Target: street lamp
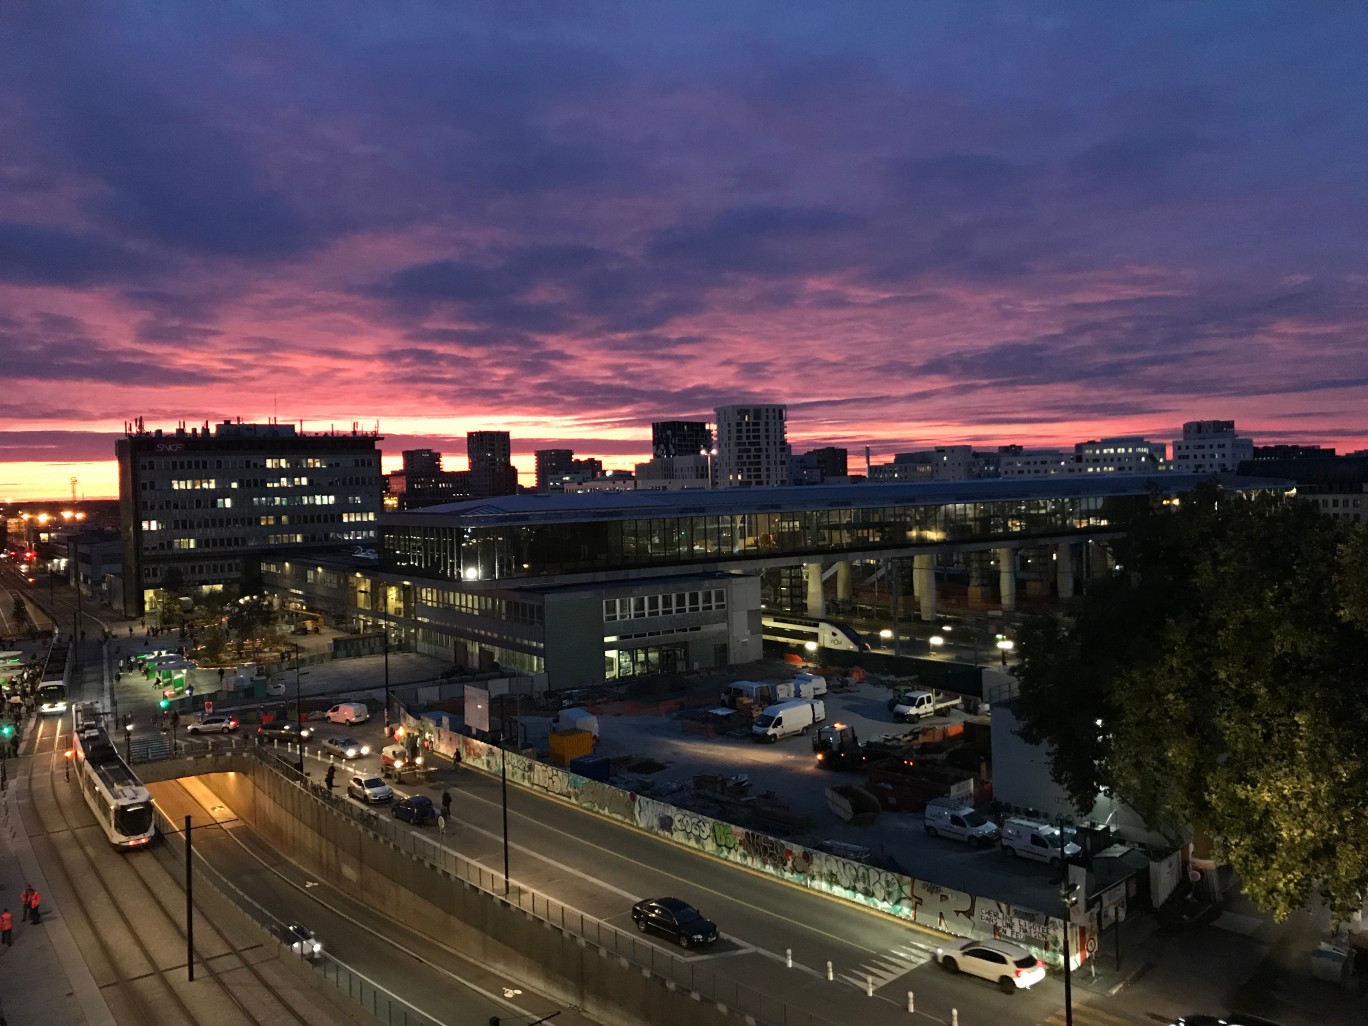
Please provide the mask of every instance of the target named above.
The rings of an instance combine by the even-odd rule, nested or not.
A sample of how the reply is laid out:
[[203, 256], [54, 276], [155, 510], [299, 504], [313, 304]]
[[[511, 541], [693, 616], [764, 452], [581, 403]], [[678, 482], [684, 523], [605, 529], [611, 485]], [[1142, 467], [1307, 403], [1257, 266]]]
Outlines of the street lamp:
[[928, 640], [929, 645], [934, 649], [942, 647], [945, 643], [944, 637], [940, 635], [931, 635]]
[[126, 744], [126, 760], [131, 766], [131, 736], [133, 729], [133, 725], [131, 720], [124, 724]]
[[[301, 691], [300, 650], [298, 643], [293, 643], [296, 656], [296, 727], [298, 728], [303, 721]], [[298, 770], [302, 775], [304, 771], [303, 746], [301, 738], [298, 742]], [[297, 732], [297, 737], [302, 737], [302, 732]]]
[[996, 642], [996, 647], [1000, 650], [1001, 658], [1001, 662], [1003, 666], [1007, 665], [1007, 654], [1014, 649], [1014, 643], [1012, 640], [1003, 638]]
[[885, 641], [890, 640], [893, 636], [892, 630], [886, 628], [879, 631], [879, 637]]

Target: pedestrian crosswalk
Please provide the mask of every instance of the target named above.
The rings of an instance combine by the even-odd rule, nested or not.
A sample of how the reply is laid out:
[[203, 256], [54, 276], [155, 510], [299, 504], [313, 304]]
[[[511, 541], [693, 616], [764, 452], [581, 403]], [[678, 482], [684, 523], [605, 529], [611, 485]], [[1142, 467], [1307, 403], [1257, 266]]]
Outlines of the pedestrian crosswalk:
[[[1125, 1015], [1119, 1012], [1108, 1011], [1092, 1006], [1075, 1004], [1072, 1010], [1072, 1026], [1156, 1026], [1153, 1022]], [[1061, 1007], [1042, 1022], [1041, 1026], [1066, 1026], [1069, 1021], [1064, 1008]]]
[[838, 973], [837, 978], [863, 990], [871, 988], [876, 990], [935, 958], [935, 947], [908, 940], [869, 960], [850, 972]]

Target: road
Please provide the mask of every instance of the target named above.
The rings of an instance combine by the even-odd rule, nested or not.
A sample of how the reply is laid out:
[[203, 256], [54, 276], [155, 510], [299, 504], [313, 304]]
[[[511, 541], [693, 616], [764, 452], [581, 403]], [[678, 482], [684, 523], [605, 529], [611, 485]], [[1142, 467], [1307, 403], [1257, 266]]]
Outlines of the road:
[[[1053, 977], [1031, 991], [1006, 996], [986, 981], [947, 975], [933, 962], [935, 949], [948, 938], [683, 849], [537, 794], [509, 788], [511, 876], [516, 880], [623, 929], [631, 929], [629, 907], [641, 898], [671, 894], [695, 904], [720, 925], [725, 937], [708, 955], [710, 969], [837, 1023], [951, 1022], [955, 1015], [962, 1026], [1011, 1026], [1063, 1021], [1063, 984]], [[455, 826], [448, 831], [448, 845], [496, 870], [503, 864], [499, 781], [470, 770], [447, 770], [426, 786], [399, 788], [439, 799], [444, 788], [452, 792]], [[1075, 1022], [1089, 1026], [1127, 1026], [1148, 1020], [1126, 1015], [1074, 990]], [[339, 791], [353, 772], [378, 773], [374, 756], [338, 768]], [[344, 729], [378, 750], [382, 740], [377, 724]], [[342, 727], [322, 724], [309, 745], [344, 732]], [[321, 778], [326, 763], [310, 757], [308, 770]], [[916, 1011], [910, 1018], [906, 1010], [909, 991], [913, 992]], [[827, 961], [831, 961], [833, 980], [827, 981]]]

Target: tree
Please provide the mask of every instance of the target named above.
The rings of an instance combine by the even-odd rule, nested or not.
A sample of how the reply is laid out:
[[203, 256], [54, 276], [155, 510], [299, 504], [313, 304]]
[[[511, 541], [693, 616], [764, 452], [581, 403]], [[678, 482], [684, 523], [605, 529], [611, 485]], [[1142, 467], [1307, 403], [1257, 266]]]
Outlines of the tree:
[[1308, 503], [1262, 494], [1247, 499], [1209, 486], [1188, 495], [1177, 510], [1159, 502], [1129, 525], [1114, 549], [1120, 572], [1088, 590], [1072, 622], [1051, 618], [1033, 622], [1021, 636], [1021, 693], [1016, 705], [1024, 739], [1049, 747], [1053, 775], [1078, 806], [1087, 809], [1104, 789], [1137, 809], [1157, 828], [1197, 827], [1215, 838], [1218, 852], [1240, 875], [1251, 900], [1280, 919], [1304, 905], [1313, 888], [1320, 888], [1340, 918], [1361, 906], [1368, 881], [1368, 712], [1362, 699], [1368, 672], [1368, 527], [1339, 524]]

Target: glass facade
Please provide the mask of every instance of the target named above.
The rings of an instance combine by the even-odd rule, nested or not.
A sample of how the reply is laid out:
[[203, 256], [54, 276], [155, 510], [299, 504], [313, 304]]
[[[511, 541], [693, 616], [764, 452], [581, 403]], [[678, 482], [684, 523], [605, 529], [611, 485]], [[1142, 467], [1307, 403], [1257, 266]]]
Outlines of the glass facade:
[[1004, 541], [1093, 531], [1105, 527], [1125, 508], [1143, 507], [1150, 501], [1147, 495], [1093, 496], [836, 509], [684, 515], [646, 519], [579, 519], [562, 522], [463, 527], [455, 515], [448, 522], [422, 526], [382, 525], [381, 534], [382, 557], [392, 566], [427, 577], [475, 582], [642, 568], [665, 567], [780, 556], [828, 558], [898, 547], [929, 546], [943, 543]]

